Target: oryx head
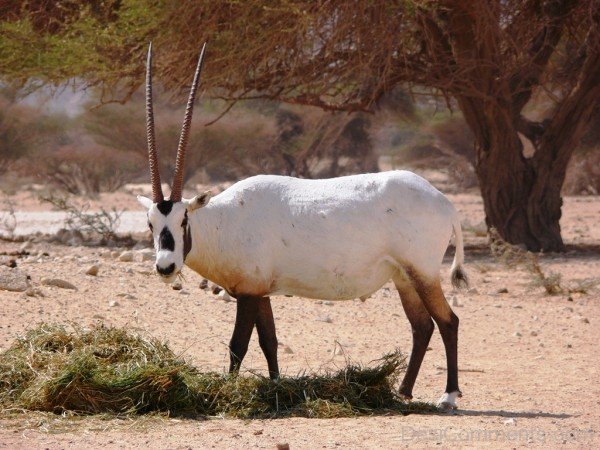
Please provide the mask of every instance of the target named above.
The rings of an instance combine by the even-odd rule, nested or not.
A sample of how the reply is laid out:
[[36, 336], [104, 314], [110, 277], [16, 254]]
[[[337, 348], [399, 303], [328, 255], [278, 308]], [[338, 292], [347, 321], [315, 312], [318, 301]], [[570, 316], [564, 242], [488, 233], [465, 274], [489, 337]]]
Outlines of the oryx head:
[[152, 98], [152, 74], [151, 70], [152, 56], [152, 45], [150, 44], [147, 59], [146, 82], [146, 121], [149, 161], [153, 198], [138, 196], [139, 202], [148, 209], [148, 224], [153, 235], [156, 252], [156, 269], [158, 273], [165, 282], [173, 281], [182, 268], [186, 257], [192, 246], [192, 240], [188, 218], [188, 213], [207, 204], [210, 198], [210, 191], [188, 200], [182, 198], [184, 159], [188, 140], [196, 91], [198, 86], [206, 45], [204, 44], [201, 51], [188, 100], [185, 116], [179, 142], [172, 188], [169, 200], [164, 198], [161, 186], [157, 157]]

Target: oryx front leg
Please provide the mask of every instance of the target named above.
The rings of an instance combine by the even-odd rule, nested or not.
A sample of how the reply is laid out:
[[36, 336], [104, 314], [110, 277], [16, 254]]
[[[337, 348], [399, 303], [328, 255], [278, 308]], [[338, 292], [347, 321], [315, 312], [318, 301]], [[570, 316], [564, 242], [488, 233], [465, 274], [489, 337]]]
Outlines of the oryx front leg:
[[248, 346], [257, 317], [260, 297], [255, 297], [241, 296], [237, 298], [237, 308], [235, 324], [233, 334], [231, 338], [229, 347], [230, 351], [230, 362], [229, 373], [238, 372], [241, 364], [247, 352]]
[[452, 409], [456, 409], [456, 399], [462, 396], [458, 383], [457, 350], [457, 342], [458, 336], [459, 320], [450, 307], [442, 291], [439, 280], [432, 281], [428, 281], [420, 279], [415, 279], [415, 287], [425, 307], [438, 326], [445, 347], [447, 363], [447, 383], [445, 392], [438, 402], [438, 406], [447, 410]]
[[279, 372], [277, 356], [277, 348], [278, 344], [276, 335], [275, 326], [271, 305], [269, 297], [240, 296], [237, 300], [237, 308], [236, 319], [233, 334], [230, 343], [230, 373], [238, 372], [242, 362], [247, 352], [249, 343], [255, 324], [257, 329], [260, 346], [267, 360], [270, 378], [274, 379], [279, 377]]
[[278, 345], [273, 314], [269, 297], [263, 297], [258, 300], [258, 313], [256, 319], [256, 324], [260, 346], [267, 360], [270, 378], [275, 379], [279, 377], [279, 370], [277, 356]]

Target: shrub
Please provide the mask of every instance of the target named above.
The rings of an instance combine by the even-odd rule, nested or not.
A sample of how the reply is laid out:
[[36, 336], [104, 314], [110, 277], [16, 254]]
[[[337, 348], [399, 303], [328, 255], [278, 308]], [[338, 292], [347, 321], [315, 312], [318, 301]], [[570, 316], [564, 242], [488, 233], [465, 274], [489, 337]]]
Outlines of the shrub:
[[140, 175], [144, 162], [139, 155], [114, 150], [94, 144], [86, 145], [79, 146], [71, 145], [62, 147], [47, 156], [41, 175], [53, 185], [71, 194], [78, 195], [96, 196], [99, 192], [113, 192], [121, 187], [135, 175]]

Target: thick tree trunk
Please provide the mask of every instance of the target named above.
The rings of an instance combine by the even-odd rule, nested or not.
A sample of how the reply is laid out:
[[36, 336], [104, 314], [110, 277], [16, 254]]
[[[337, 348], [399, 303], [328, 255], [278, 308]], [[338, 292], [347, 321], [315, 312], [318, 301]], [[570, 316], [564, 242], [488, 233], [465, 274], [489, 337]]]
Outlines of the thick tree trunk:
[[[498, 134], [497, 138], [485, 146], [478, 144], [476, 170], [480, 183], [486, 217], [486, 223], [489, 228], [494, 227], [502, 238], [513, 244], [523, 245], [530, 251], [564, 251], [564, 246], [560, 231], [560, 223], [562, 200], [560, 194], [568, 160], [551, 161], [547, 164], [536, 158], [524, 158], [522, 150], [522, 144], [515, 130], [511, 133], [497, 129], [487, 131], [491, 135]], [[540, 148], [538, 152], [548, 151]]]
[[564, 251], [560, 230], [560, 224], [562, 200], [560, 193], [564, 180], [567, 166], [573, 146], [565, 146], [551, 139], [539, 139], [543, 134], [543, 125], [528, 122], [520, 116], [516, 118], [497, 104], [482, 107], [482, 103], [474, 103], [464, 98], [458, 100], [466, 119], [474, 133], [476, 141], [476, 162], [475, 167], [481, 189], [488, 228], [494, 227], [501, 237], [512, 244], [521, 245], [532, 251]]

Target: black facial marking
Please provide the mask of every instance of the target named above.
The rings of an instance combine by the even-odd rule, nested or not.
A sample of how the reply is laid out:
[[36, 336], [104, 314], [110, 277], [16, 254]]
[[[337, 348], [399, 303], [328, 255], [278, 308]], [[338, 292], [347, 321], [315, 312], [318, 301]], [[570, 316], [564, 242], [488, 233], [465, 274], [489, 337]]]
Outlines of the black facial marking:
[[161, 250], [165, 250], [174, 251], [175, 247], [175, 244], [174, 239], [171, 233], [166, 226], [161, 232], [159, 238], [159, 249]]
[[188, 221], [188, 214], [187, 209], [184, 214], [184, 218], [182, 222], [182, 226], [183, 228], [187, 227]]
[[173, 206], [173, 202], [170, 200], [164, 200], [164, 201], [157, 203], [157, 209], [165, 216], [167, 216], [171, 211]]
[[161, 275], [165, 275], [167, 276], [173, 273], [175, 269], [175, 264], [173, 263], [167, 267], [165, 268], [161, 268], [161, 267], [157, 265], [156, 268], [157, 272], [161, 274]]
[[185, 261], [186, 258], [192, 247], [192, 240], [191, 231], [189, 226], [185, 226], [187, 227], [184, 227], [184, 252], [183, 256]]

